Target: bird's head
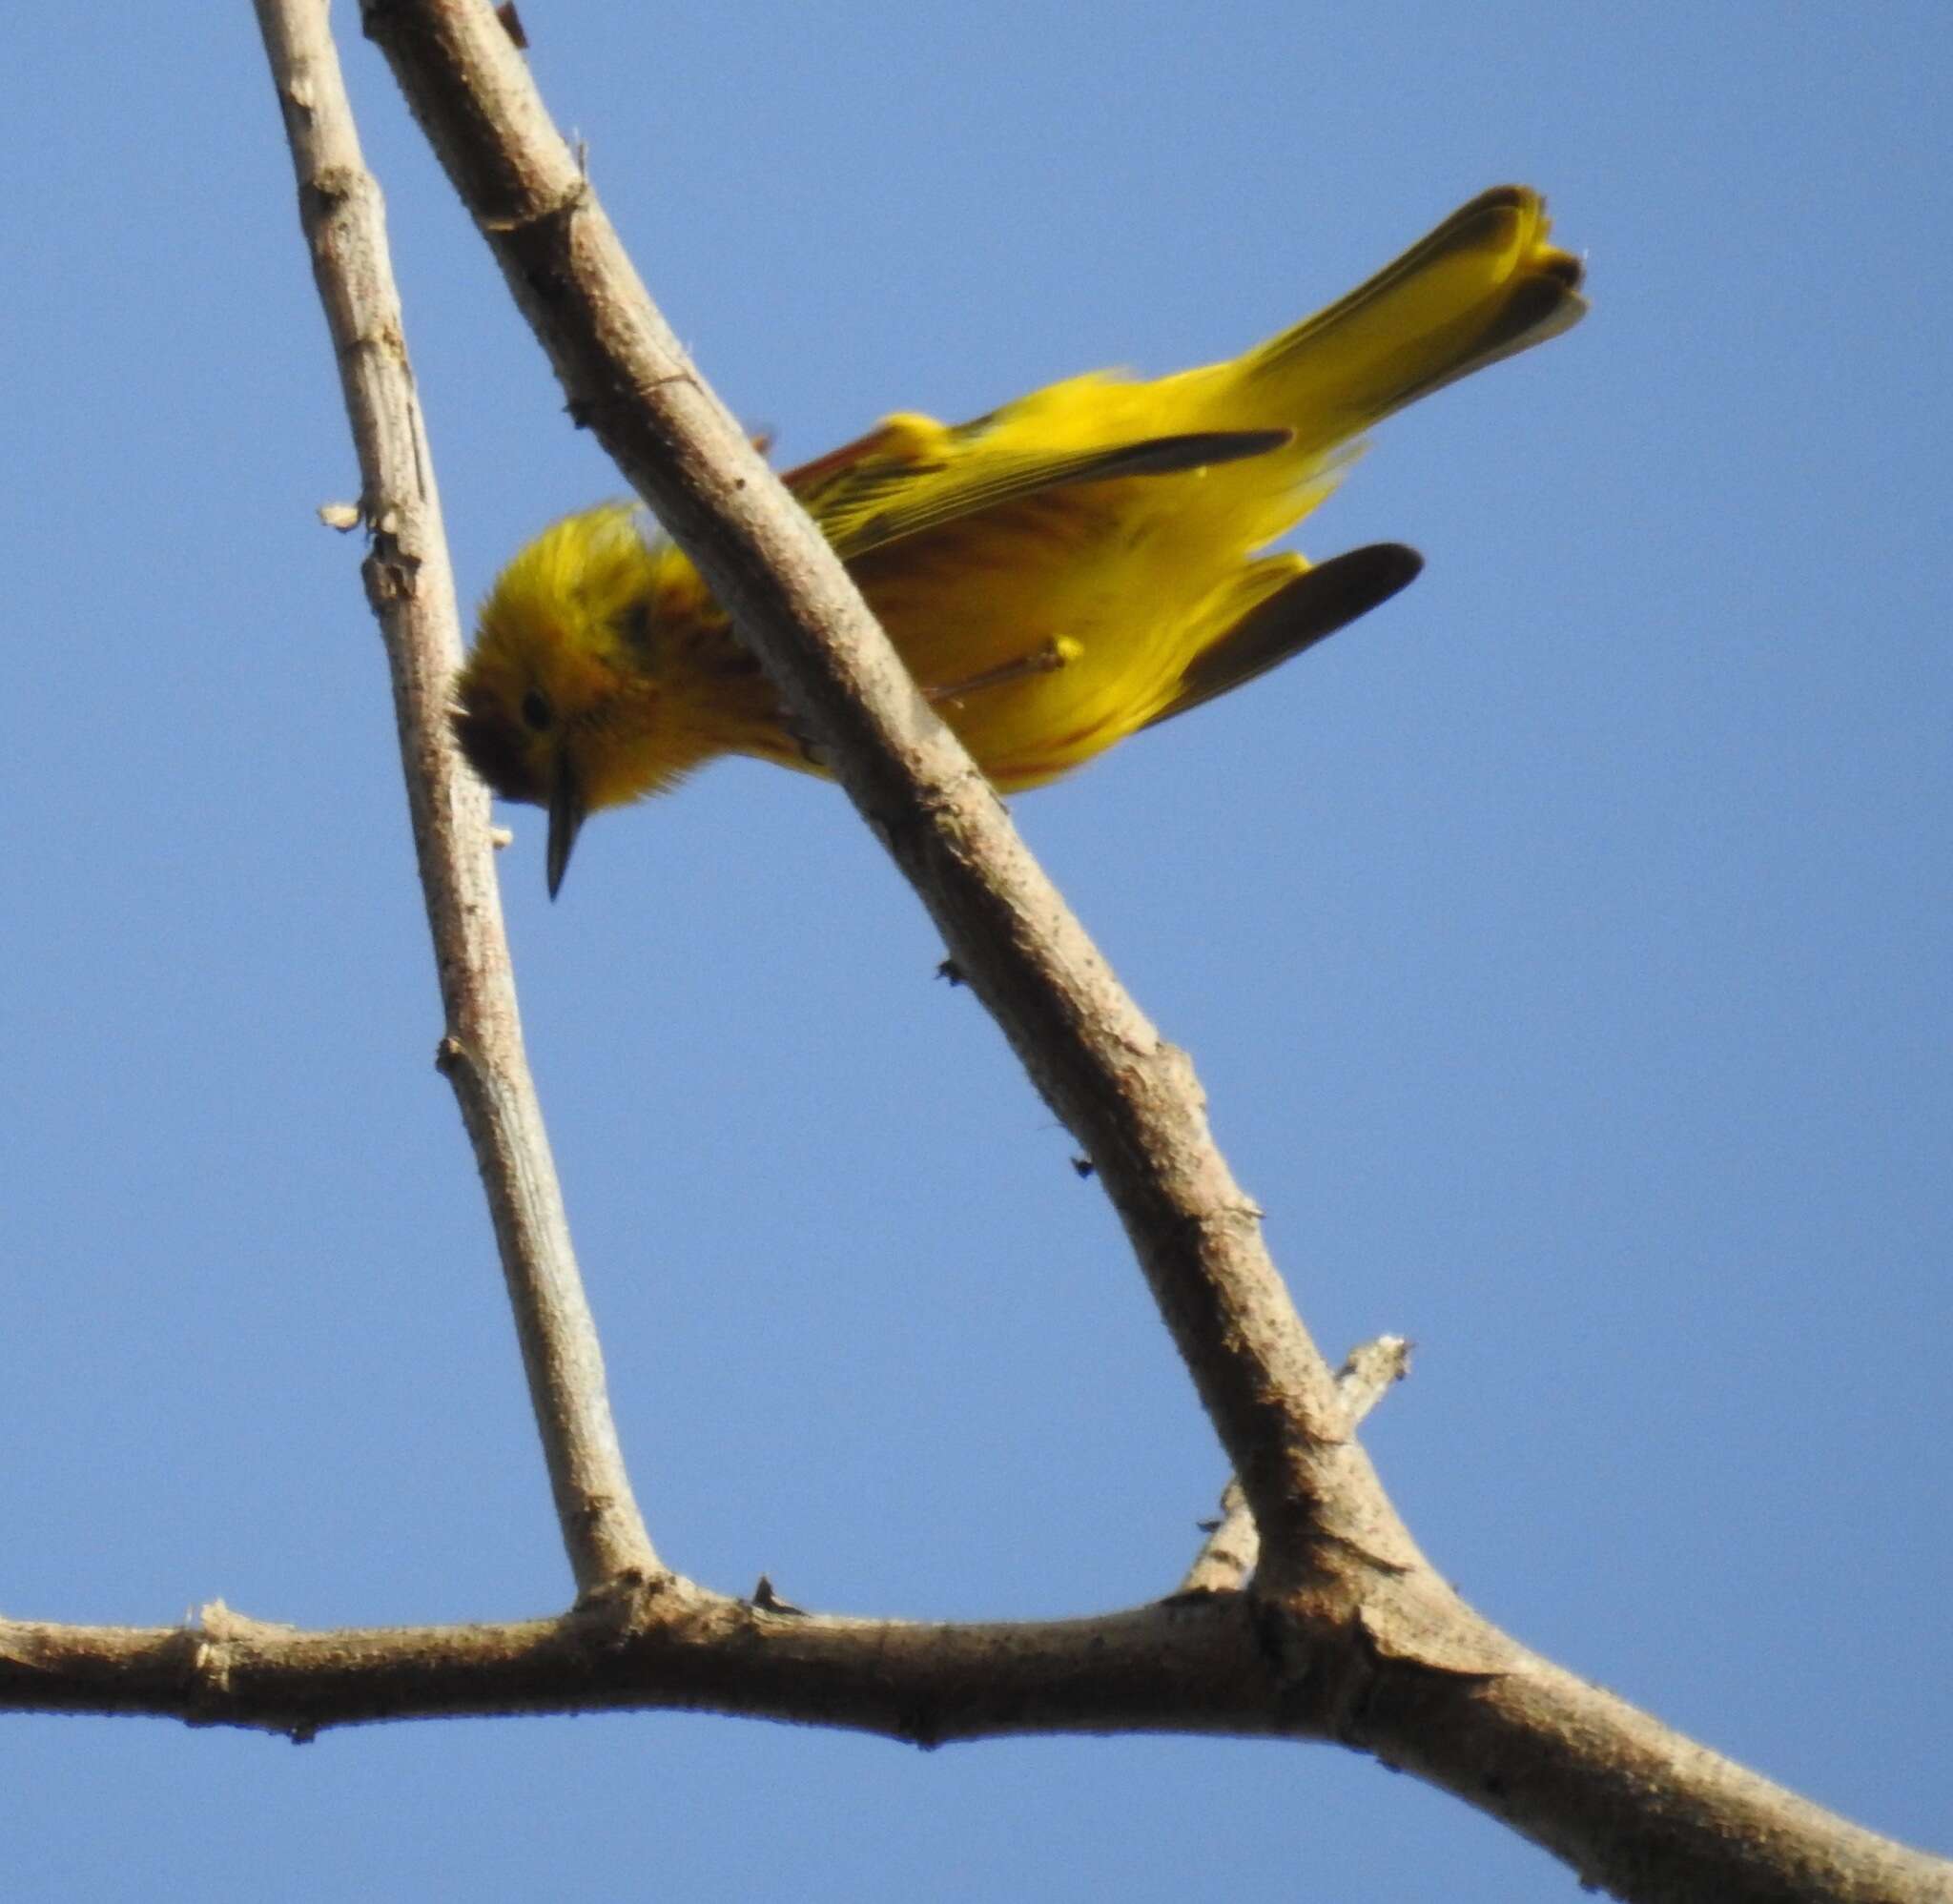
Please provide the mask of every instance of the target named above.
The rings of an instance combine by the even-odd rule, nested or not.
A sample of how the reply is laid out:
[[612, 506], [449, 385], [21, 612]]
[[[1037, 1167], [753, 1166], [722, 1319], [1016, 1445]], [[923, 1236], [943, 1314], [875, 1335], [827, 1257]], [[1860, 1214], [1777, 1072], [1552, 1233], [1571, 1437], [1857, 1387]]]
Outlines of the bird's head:
[[559, 890], [579, 830], [589, 814], [668, 786], [696, 758], [666, 701], [660, 620], [668, 570], [678, 558], [667, 543], [646, 541], [635, 507], [614, 503], [566, 519], [545, 531], [508, 563], [481, 610], [476, 645], [455, 683], [452, 720], [456, 741], [472, 768], [501, 798], [543, 806], [549, 815], [546, 865], [550, 895]]

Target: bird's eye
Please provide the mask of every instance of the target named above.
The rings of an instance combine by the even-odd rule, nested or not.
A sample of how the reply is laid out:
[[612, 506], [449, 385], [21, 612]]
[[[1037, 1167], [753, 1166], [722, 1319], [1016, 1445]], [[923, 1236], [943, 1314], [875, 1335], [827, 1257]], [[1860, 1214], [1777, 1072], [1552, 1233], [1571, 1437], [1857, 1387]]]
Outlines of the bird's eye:
[[553, 715], [547, 700], [537, 690], [532, 689], [524, 695], [521, 705], [521, 715], [527, 727], [538, 733], [546, 731], [552, 724]]

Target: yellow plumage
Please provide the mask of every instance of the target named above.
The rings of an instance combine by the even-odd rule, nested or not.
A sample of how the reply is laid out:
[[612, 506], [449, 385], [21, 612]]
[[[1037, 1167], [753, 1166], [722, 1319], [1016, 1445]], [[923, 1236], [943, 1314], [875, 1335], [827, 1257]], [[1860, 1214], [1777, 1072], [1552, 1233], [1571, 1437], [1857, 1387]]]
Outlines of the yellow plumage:
[[[1584, 313], [1579, 261], [1550, 245], [1543, 199], [1528, 189], [1486, 192], [1347, 297], [1239, 358], [1145, 383], [1097, 373], [1048, 387], [960, 426], [907, 413], [785, 479], [852, 573], [920, 687], [1000, 791], [1042, 785], [1134, 732], [1240, 685], [1374, 606], [1415, 576], [1420, 559], [1399, 544], [1376, 544], [1312, 568], [1295, 553], [1256, 556], [1328, 494], [1363, 430], [1429, 391], [1567, 329]], [[512, 561], [483, 607], [478, 642], [457, 684], [456, 734], [471, 764], [502, 795], [549, 808], [552, 893], [586, 813], [661, 789], [705, 760], [734, 751], [819, 771], [688, 559], [663, 539], [642, 533], [636, 508], [615, 503], [558, 522]]]

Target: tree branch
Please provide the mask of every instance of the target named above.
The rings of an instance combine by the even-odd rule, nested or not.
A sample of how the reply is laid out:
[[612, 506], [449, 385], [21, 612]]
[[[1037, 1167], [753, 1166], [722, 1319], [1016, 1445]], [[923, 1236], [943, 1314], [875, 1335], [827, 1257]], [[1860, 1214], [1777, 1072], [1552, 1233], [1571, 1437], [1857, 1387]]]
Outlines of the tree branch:
[[431, 459], [413, 384], [377, 184], [365, 169], [328, 25], [328, 0], [256, 0], [297, 174], [299, 214], [332, 338], [361, 473], [361, 513], [371, 538], [362, 572], [389, 661], [412, 827], [446, 1021], [436, 1060], [454, 1087], [485, 1188], [563, 1537], [580, 1591], [662, 1570], [633, 1498], [608, 1406], [600, 1345], [577, 1269], [552, 1157], [524, 1054], [490, 845], [486, 795], [454, 752], [446, 717], [449, 683], [462, 654], [455, 600]]
[[[510, 1624], [303, 1632], [207, 1607], [195, 1627], [141, 1629], [0, 1622], [0, 1710], [155, 1715], [311, 1737], [333, 1726], [406, 1718], [648, 1709], [699, 1710], [850, 1728], [920, 1745], [1028, 1733], [1130, 1731], [1278, 1735], [1298, 1730], [1271, 1685], [1252, 1601], [1243, 1594], [1200, 1595], [1084, 1621], [940, 1626], [771, 1614], [671, 1579], [641, 1598], [631, 1625], [583, 1616]], [[1721, 1904], [1943, 1904], [1953, 1895], [1953, 1867], [1850, 1825], [1667, 1730], [1644, 1713], [1530, 1655], [1512, 1654], [1512, 1671], [1473, 1682], [1394, 1677], [1367, 1722], [1405, 1746], [1378, 1756], [1430, 1778], [1562, 1856], [1587, 1884], [1634, 1899]]]
[[1246, 1600], [1227, 1595], [1192, 1607], [1162, 1604], [1085, 1620], [947, 1626], [774, 1613], [670, 1579], [639, 1601], [644, 1618], [627, 1626], [588, 1616], [477, 1626], [303, 1631], [248, 1619], [218, 1604], [186, 1628], [106, 1628], [0, 1622], [0, 1709], [154, 1714], [309, 1736], [330, 1727], [386, 1719], [608, 1710], [689, 1710], [846, 1727], [926, 1746], [1005, 1734], [1124, 1730], [1264, 1733], [1282, 1730]]

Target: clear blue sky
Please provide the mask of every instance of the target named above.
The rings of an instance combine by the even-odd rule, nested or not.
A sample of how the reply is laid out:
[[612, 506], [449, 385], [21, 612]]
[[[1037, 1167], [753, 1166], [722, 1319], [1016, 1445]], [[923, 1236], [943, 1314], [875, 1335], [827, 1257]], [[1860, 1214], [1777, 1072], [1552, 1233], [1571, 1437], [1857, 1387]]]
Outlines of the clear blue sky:
[[[1143, 1005], [1197, 1056], [1219, 1131], [1325, 1347], [1403, 1331], [1420, 1361], [1367, 1433], [1387, 1481], [1437, 1564], [1520, 1638], [1874, 1828], [1945, 1847], [1948, 1530], [1953, 705], [1946, 496], [1949, 38], [1943, 9], [1145, 6], [656, 9], [533, 0], [534, 66], [657, 296], [731, 404], [797, 461], [899, 406], [966, 416], [1054, 377], [1110, 363], [1161, 372], [1234, 352], [1329, 298], [1486, 184], [1534, 182], [1590, 264], [1594, 314], [1577, 333], [1395, 420], [1304, 539], [1315, 554], [1394, 537], [1429, 560], [1409, 595], [1296, 666], [1018, 804], [1019, 822]], [[312, 514], [357, 485], [262, 54], [241, 5], [24, 11], [10, 31], [7, 570], [14, 666], [3, 766], [13, 871], [0, 945], [10, 1323], [0, 1343], [0, 1606], [18, 1615], [155, 1624], [207, 1599], [307, 1625], [531, 1615], [568, 1596], [473, 1169], [431, 1055], [440, 1024], [358, 548]], [[806, 1606], [921, 1617], [1075, 1613], [1157, 1595], [1184, 1566], [1224, 1468], [1097, 1192], [968, 994], [940, 986], [921, 912], [832, 788], [740, 763], [589, 831], [553, 909], [530, 810], [504, 862], [530, 1036], [642, 1499], [673, 1563], [730, 1591], [766, 1573]], [[6, 1719], [0, 1820], [14, 1897], [505, 1897], [609, 1890], [716, 1896], [1179, 1899], [1271, 1885], [1341, 1903], [1568, 1898], [1570, 1875], [1456, 1804], [1330, 1750], [1180, 1740], [998, 1743], [937, 1752], [715, 1718], [632, 1717], [380, 1728], [291, 1746], [154, 1722]], [[343, 5], [361, 130], [383, 186], [464, 598], [547, 518], [615, 491]]]

